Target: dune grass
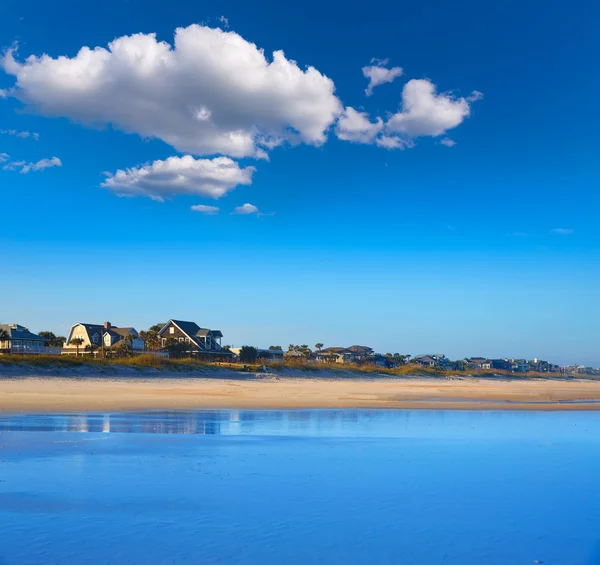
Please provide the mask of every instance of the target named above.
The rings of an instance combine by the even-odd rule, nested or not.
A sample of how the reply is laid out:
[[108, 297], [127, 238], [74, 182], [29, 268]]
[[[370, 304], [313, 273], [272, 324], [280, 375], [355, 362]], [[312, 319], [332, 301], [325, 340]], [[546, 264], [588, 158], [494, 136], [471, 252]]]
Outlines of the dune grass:
[[[210, 362], [193, 359], [166, 359], [147, 354], [124, 358], [92, 358], [88, 356], [44, 355], [0, 355], [0, 366], [14, 365], [54, 369], [86, 367], [101, 369], [127, 367], [141, 370], [152, 369], [163, 371], [193, 371], [227, 369], [235, 371], [261, 372], [263, 363], [247, 364], [228, 362]], [[435, 376], [439, 377], [468, 376], [482, 377], [503, 376], [514, 378], [541, 378], [548, 379], [565, 378], [562, 373], [513, 373], [497, 370], [446, 371], [440, 368], [426, 367], [411, 363], [392, 368], [381, 367], [373, 364], [360, 365], [331, 363], [312, 363], [296, 359], [267, 365], [269, 372], [284, 375], [288, 370], [301, 371], [307, 373], [327, 372], [343, 376], [353, 375], [402, 377], [403, 376]], [[581, 377], [585, 375], [574, 375]]]

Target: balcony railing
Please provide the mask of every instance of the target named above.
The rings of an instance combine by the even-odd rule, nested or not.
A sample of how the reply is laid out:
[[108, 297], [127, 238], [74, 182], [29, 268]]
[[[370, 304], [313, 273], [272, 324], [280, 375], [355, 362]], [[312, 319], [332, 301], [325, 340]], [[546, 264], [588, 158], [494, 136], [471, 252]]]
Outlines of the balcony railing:
[[56, 347], [52, 347], [31, 345], [19, 345], [11, 344], [10, 349], [10, 353], [15, 354], [33, 354], [56, 355], [61, 355], [61, 348]]

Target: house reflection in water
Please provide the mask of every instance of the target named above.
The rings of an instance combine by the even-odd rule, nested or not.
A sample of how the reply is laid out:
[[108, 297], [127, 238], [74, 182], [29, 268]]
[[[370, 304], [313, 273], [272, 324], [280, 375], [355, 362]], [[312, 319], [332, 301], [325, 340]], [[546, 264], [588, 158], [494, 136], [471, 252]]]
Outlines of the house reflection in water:
[[107, 434], [122, 433], [156, 434], [211, 435], [290, 435], [301, 436], [324, 435], [344, 435], [349, 425], [358, 430], [368, 429], [373, 421], [391, 417], [384, 411], [338, 410], [295, 410], [285, 411], [263, 410], [259, 411], [243, 410], [225, 410], [207, 411], [162, 412], [158, 411], [86, 414], [24, 415], [0, 416], [0, 431], [46, 431]]

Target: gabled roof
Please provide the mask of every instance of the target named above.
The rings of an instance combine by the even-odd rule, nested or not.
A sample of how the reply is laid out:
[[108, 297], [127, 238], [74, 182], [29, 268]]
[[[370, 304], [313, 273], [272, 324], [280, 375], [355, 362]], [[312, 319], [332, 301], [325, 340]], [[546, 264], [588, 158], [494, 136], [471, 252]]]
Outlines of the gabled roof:
[[421, 355], [412, 359], [416, 361], [416, 362], [420, 362], [435, 363], [435, 359], [432, 357], [428, 355]]
[[191, 338], [196, 335], [199, 330], [201, 329], [196, 323], [192, 322], [177, 320], [172, 319], [165, 325], [167, 326], [171, 322], [178, 326], [186, 335]]
[[198, 338], [202, 337], [205, 338], [208, 336], [215, 337], [223, 337], [223, 334], [218, 330], [213, 330], [202, 328], [193, 322], [184, 321], [171, 319], [170, 321], [166, 323], [160, 331], [158, 335], [162, 335], [166, 328], [173, 324], [177, 326], [190, 340], [200, 348], [203, 347]]

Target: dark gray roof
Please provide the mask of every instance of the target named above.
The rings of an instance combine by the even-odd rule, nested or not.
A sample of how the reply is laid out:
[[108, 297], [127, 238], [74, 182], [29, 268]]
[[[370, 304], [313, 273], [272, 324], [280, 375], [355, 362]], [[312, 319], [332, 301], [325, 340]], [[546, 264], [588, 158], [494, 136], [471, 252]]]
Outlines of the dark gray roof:
[[202, 328], [194, 322], [175, 320], [174, 319], [164, 325], [166, 326], [171, 322], [175, 324], [189, 337], [196, 342], [195, 337], [205, 337], [209, 335], [209, 334], [213, 337], [223, 337], [222, 331], [217, 330], [213, 330], [205, 328]]
[[11, 340], [19, 340], [44, 341], [48, 341], [38, 335], [31, 332], [25, 327], [17, 324], [0, 324], [0, 330], [6, 331], [10, 336]]
[[172, 319], [171, 322], [175, 323], [180, 329], [190, 337], [194, 337], [201, 328], [196, 324], [197, 323], [192, 322], [176, 320]]
[[373, 351], [373, 349], [367, 346], [358, 345], [354, 345], [347, 348], [350, 350], [358, 353], [363, 352], [367, 353]]
[[421, 361], [429, 363], [434, 363], [435, 361], [436, 360], [432, 357], [428, 355], [421, 355], [413, 359], [418, 362], [420, 362]]
[[109, 331], [111, 331], [123, 337], [127, 335], [132, 331], [136, 334], [137, 332], [134, 327], [122, 328], [118, 328], [110, 326]]

